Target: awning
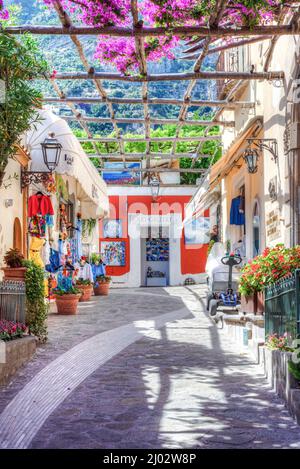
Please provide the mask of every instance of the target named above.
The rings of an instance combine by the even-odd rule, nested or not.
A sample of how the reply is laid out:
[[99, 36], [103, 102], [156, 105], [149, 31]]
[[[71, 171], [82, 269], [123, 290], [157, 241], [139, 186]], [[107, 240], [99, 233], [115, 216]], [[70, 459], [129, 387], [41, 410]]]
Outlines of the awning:
[[183, 224], [187, 223], [192, 220], [202, 216], [205, 211], [210, 208], [213, 204], [217, 203], [220, 197], [220, 190], [218, 186], [213, 189], [209, 191], [209, 176], [208, 176], [187, 206], [185, 212], [185, 218]]
[[41, 148], [41, 144], [51, 131], [55, 136], [62, 146], [62, 150], [59, 164], [55, 172], [59, 174], [73, 176], [77, 182], [77, 196], [81, 203], [82, 218], [100, 218], [108, 215], [109, 209], [109, 204], [106, 184], [93, 164], [83, 150], [78, 140], [74, 135], [67, 122], [49, 111], [41, 110], [40, 113], [41, 121], [34, 125], [24, 136], [22, 143], [30, 154], [31, 158], [31, 165], [30, 169], [33, 171], [48, 171], [44, 163]]
[[256, 116], [255, 118], [251, 119], [247, 126], [239, 133], [225, 153], [223, 155], [221, 159], [219, 160], [212, 166], [210, 174], [210, 189], [214, 188], [215, 186], [219, 184], [220, 180], [229, 173], [234, 165], [239, 161], [242, 156], [243, 151], [247, 145], [246, 139], [258, 133], [262, 127], [262, 117]]

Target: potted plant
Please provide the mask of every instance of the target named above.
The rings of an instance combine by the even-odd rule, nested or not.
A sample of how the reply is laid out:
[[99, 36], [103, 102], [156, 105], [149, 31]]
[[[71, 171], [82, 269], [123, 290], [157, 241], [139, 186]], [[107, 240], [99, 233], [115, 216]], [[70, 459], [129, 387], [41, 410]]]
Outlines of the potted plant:
[[89, 301], [92, 295], [93, 291], [93, 285], [91, 281], [90, 280], [78, 279], [76, 282], [76, 288], [79, 289], [82, 293], [82, 295], [80, 299], [78, 300], [81, 302], [85, 301]]
[[260, 314], [264, 312], [264, 288], [274, 283], [278, 280], [293, 272], [295, 269], [300, 267], [300, 246], [296, 246], [292, 248], [286, 248], [281, 243], [273, 248], [266, 248], [262, 254], [256, 257], [243, 267], [242, 276], [240, 282], [239, 291], [241, 294], [241, 308], [242, 312]]
[[23, 264], [24, 260], [23, 254], [17, 249], [9, 249], [4, 256], [4, 260], [7, 267], [3, 267], [2, 269], [4, 273], [4, 280], [8, 280], [23, 281], [25, 280], [25, 276], [26, 268]]
[[104, 275], [96, 278], [96, 282], [94, 288], [94, 292], [95, 296], [97, 296], [108, 295], [109, 291], [109, 287], [112, 279], [108, 276]]
[[63, 315], [75, 315], [77, 312], [78, 303], [80, 298], [83, 292], [76, 287], [72, 286], [71, 288], [65, 289], [58, 287], [53, 291], [55, 300], [56, 301], [57, 309], [58, 314]]

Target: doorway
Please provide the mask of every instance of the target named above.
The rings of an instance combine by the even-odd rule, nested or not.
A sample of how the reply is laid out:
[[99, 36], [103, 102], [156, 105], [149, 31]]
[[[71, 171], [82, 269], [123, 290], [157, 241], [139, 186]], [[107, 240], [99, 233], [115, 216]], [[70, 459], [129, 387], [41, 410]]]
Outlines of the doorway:
[[255, 257], [260, 254], [260, 221], [259, 206], [258, 201], [255, 201], [255, 203], [253, 213], [253, 250], [252, 254], [254, 258]]
[[21, 252], [23, 252], [22, 245], [22, 229], [20, 220], [17, 216], [14, 221], [13, 230], [13, 247], [14, 249], [18, 249]]
[[169, 245], [169, 238], [165, 237], [152, 238], [150, 237], [143, 237], [141, 240], [141, 286], [165, 286], [169, 285], [169, 266], [170, 262]]

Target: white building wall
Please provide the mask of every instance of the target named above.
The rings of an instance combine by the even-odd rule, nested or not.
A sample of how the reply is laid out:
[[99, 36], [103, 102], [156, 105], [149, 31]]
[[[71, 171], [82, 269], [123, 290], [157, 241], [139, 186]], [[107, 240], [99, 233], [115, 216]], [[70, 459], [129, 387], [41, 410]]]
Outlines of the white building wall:
[[[18, 217], [23, 229], [23, 198], [20, 187], [20, 164], [11, 158], [6, 168], [4, 182], [0, 190], [0, 265], [3, 265], [3, 257], [8, 249], [13, 248], [13, 227], [15, 218]], [[12, 203], [12, 205], [7, 207], [8, 203]], [[13, 177], [16, 173], [17, 178]], [[8, 180], [11, 175], [12, 179]], [[3, 187], [7, 184], [7, 188]]]

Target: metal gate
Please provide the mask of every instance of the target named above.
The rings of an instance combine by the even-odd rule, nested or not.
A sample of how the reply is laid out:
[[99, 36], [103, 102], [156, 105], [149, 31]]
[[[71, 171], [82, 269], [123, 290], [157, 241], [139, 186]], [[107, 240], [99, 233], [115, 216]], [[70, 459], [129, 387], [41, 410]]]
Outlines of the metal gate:
[[266, 335], [277, 333], [277, 334], [282, 335], [287, 332], [292, 338], [296, 338], [300, 333], [300, 313], [299, 309], [300, 305], [300, 271], [298, 268], [292, 276], [280, 280], [265, 289], [265, 321]]
[[26, 305], [26, 297], [25, 282], [15, 281], [10, 280], [0, 282], [0, 319], [25, 323]]

